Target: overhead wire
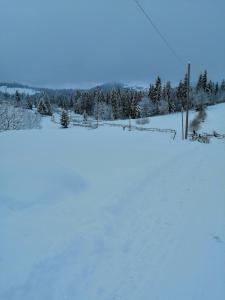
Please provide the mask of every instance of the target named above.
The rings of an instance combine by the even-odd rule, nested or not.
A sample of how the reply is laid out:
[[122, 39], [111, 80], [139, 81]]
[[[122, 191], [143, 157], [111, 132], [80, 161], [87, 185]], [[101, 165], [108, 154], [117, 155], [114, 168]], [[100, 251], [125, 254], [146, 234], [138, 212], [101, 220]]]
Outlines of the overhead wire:
[[138, 0], [133, 0], [136, 4], [137, 6], [141, 11], [147, 19], [151, 25], [160, 37], [167, 47], [177, 60], [180, 64], [184, 65], [185, 64], [183, 60], [177, 52], [172, 46], [168, 40], [155, 23], [150, 15], [144, 8], [140, 3]]

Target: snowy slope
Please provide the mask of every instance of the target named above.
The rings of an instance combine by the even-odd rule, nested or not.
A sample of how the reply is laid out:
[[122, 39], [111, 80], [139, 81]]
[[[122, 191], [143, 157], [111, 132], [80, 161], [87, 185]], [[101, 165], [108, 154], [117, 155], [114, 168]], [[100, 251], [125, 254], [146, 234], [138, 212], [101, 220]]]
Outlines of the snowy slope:
[[[224, 103], [213, 106], [209, 106], [206, 110], [206, 121], [200, 125], [199, 133], [205, 133], [203, 132], [212, 133], [214, 130], [220, 133], [225, 133], [225, 123], [224, 119], [225, 113], [225, 103]], [[181, 112], [177, 112], [179, 113], [170, 114], [162, 116], [156, 116], [148, 118], [149, 123], [144, 125], [138, 125], [136, 120], [131, 120], [131, 125], [135, 126], [139, 126], [149, 128], [169, 129], [173, 129], [177, 131], [177, 134], [176, 138], [180, 139], [182, 136], [182, 116]], [[192, 109], [189, 113], [189, 123], [191, 123], [198, 113]], [[119, 120], [121, 121], [115, 120], [117, 121], [110, 121], [109, 123], [121, 124], [128, 125], [130, 120]], [[185, 118], [186, 114], [184, 111], [184, 127], [185, 125]]]
[[14, 95], [16, 92], [17, 91], [21, 94], [33, 95], [40, 92], [37, 91], [29, 88], [20, 88], [14, 87], [0, 86], [0, 92], [7, 93], [11, 95]]
[[[225, 296], [225, 214], [225, 171], [224, 140], [214, 140], [208, 145], [195, 142], [182, 142], [179, 137], [174, 141], [168, 135], [124, 131], [119, 128], [102, 127], [97, 130], [74, 128], [65, 130], [49, 125], [45, 117], [42, 130], [20, 131], [1, 133], [0, 142], [0, 300], [11, 300], [144, 300], [148, 299], [167, 300], [223, 300]], [[224, 115], [225, 111], [225, 104], [208, 109], [208, 118], [201, 129], [209, 131], [215, 129], [225, 133]], [[179, 114], [152, 118], [150, 125], [178, 129]]]

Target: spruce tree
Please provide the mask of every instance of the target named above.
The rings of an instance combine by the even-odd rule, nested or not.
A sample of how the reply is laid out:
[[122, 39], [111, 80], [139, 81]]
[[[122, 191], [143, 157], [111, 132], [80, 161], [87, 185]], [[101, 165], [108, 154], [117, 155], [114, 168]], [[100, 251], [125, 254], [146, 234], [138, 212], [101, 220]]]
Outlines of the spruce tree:
[[33, 109], [33, 105], [31, 101], [29, 100], [27, 100], [26, 107], [28, 109], [32, 110]]
[[45, 102], [44, 100], [40, 100], [40, 102], [38, 104], [37, 110], [40, 114], [48, 116], [52, 116], [52, 114], [51, 105], [49, 101]]
[[214, 90], [214, 84], [211, 80], [207, 83], [206, 90], [205, 90], [208, 94], [212, 94]]
[[178, 100], [181, 101], [182, 101], [182, 97], [183, 93], [182, 94], [183, 88], [183, 83], [184, 82], [180, 81], [178, 86], [176, 90], [176, 95]]
[[155, 84], [152, 88], [151, 86], [151, 91], [149, 91], [150, 97], [151, 100], [156, 107], [156, 113], [159, 113], [159, 103], [161, 99], [162, 95], [162, 91], [161, 80], [159, 76], [156, 79]]
[[60, 124], [61, 122], [61, 126], [64, 128], [68, 128], [69, 122], [69, 118], [68, 114], [66, 110], [62, 110]]
[[187, 97], [188, 85], [188, 74], [186, 73], [183, 81], [182, 90], [182, 98], [183, 102], [186, 102]]
[[208, 78], [207, 70], [205, 70], [202, 77], [202, 87], [205, 92], [207, 90]]
[[214, 90], [215, 95], [217, 95], [219, 91], [219, 86], [218, 82], [216, 82]]
[[149, 88], [148, 96], [150, 99], [151, 100], [155, 99], [154, 98], [154, 85], [151, 84]]
[[111, 94], [110, 95], [110, 100], [112, 107], [113, 119], [118, 119], [119, 117], [119, 112], [118, 103], [117, 94], [116, 90], [112, 90]]
[[156, 80], [155, 86], [156, 100], [158, 103], [161, 99], [162, 89], [161, 82], [161, 78], [158, 76]]
[[174, 112], [174, 103], [172, 103], [172, 89], [170, 81], [168, 81], [164, 87], [163, 92], [164, 95], [163, 95], [164, 100], [168, 102], [168, 105], [169, 113]]
[[203, 77], [201, 73], [199, 76], [199, 77], [196, 88], [196, 91], [199, 92], [202, 88], [202, 77]]
[[49, 101], [46, 101], [45, 103], [45, 107], [46, 115], [51, 116], [52, 116], [52, 110], [51, 105]]
[[21, 106], [21, 97], [18, 91], [16, 89], [15, 97], [16, 101], [16, 105], [17, 107]]
[[223, 80], [220, 87], [222, 91], [225, 91], [225, 80]]

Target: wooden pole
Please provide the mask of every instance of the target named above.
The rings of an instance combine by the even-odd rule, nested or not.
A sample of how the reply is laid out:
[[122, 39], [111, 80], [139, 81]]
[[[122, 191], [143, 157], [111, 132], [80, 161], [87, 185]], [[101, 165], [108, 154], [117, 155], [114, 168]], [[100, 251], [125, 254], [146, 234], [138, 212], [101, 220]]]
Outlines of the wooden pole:
[[182, 140], [184, 140], [184, 121], [183, 118], [184, 120], [183, 115], [183, 105], [181, 109], [182, 111]]
[[189, 119], [189, 102], [190, 98], [189, 100], [190, 96], [190, 63], [188, 63], [187, 81], [187, 94], [186, 109], [186, 122], [185, 135], [185, 139], [189, 138], [188, 137], [188, 133]]
[[97, 99], [97, 129], [99, 126], [99, 99]]

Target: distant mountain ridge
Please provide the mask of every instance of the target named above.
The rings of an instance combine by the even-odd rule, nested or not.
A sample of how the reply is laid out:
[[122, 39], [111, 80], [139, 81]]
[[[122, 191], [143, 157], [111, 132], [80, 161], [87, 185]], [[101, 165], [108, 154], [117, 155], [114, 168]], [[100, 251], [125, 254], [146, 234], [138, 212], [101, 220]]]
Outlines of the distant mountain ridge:
[[23, 84], [15, 82], [0, 82], [0, 87], [4, 86], [8, 88], [19, 88], [28, 89], [39, 90], [42, 88], [39, 88]]
[[57, 91], [55, 90], [62, 91], [69, 91], [84, 90], [82, 91], [89, 90], [95, 90], [98, 86], [102, 90], [106, 92], [108, 92], [114, 89], [119, 89], [123, 90], [127, 89], [132, 90], [144, 90], [145, 88], [143, 87], [116, 82], [102, 83], [104, 84], [97, 85], [91, 88], [81, 89], [83, 88], [47, 88], [35, 87], [15, 82], [10, 83], [8, 82], [0, 82], [0, 92], [6, 93], [15, 94], [16, 90], [18, 90], [18, 92], [32, 94], [41, 92], [50, 91]]

